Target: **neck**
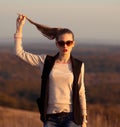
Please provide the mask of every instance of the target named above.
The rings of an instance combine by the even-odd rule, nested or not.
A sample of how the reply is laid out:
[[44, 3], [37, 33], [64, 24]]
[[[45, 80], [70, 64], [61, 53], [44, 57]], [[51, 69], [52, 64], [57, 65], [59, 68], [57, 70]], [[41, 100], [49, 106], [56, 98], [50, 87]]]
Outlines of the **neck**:
[[58, 60], [61, 62], [65, 63], [70, 62], [70, 53], [69, 55], [67, 54], [61, 55], [63, 54], [59, 54]]

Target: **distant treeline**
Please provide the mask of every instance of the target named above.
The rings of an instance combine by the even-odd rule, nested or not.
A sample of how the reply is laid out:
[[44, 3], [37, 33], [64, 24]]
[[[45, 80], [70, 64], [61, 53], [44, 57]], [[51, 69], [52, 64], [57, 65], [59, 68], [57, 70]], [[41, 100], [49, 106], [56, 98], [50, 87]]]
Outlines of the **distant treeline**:
[[[94, 104], [120, 104], [120, 91], [119, 93], [120, 87], [120, 58], [119, 60], [120, 53], [118, 49], [113, 48], [104, 48], [96, 47], [95, 49], [91, 47], [80, 47], [80, 50], [77, 46], [76, 49], [76, 53], [74, 50], [73, 54], [78, 58], [84, 61], [86, 70], [85, 77], [86, 92], [87, 98], [87, 103]], [[21, 60], [12, 53], [7, 51], [2, 50], [0, 53], [0, 105], [18, 108], [33, 110], [37, 110], [36, 100], [39, 95], [40, 85], [40, 80], [39, 69], [31, 66]], [[41, 50], [40, 53], [43, 53], [47, 51], [47, 53], [54, 54], [54, 50], [48, 50], [44, 49], [46, 50]], [[32, 51], [31, 49], [27, 49], [28, 51]]]

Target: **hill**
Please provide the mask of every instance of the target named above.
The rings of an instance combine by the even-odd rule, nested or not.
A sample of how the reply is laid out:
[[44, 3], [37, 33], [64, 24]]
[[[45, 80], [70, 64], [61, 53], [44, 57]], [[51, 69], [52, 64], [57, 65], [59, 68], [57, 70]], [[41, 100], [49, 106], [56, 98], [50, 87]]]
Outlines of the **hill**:
[[[74, 56], [84, 61], [86, 70], [85, 77], [85, 81], [87, 98], [87, 102], [91, 104], [120, 104], [119, 93], [120, 85], [120, 58], [119, 60], [120, 52], [120, 46], [98, 45], [77, 45], [74, 50], [73, 53]], [[5, 46], [1, 46], [0, 49], [0, 101], [0, 105], [5, 106], [30, 110], [37, 110], [36, 100], [39, 95], [40, 86], [40, 82], [39, 69], [31, 66], [28, 64], [24, 62], [14, 55], [13, 51], [13, 47]], [[26, 46], [27, 45], [24, 46], [25, 50], [38, 54], [41, 53], [47, 53], [51, 54], [51, 55], [56, 53], [55, 47], [54, 47], [50, 45], [43, 45], [37, 44], [33, 47], [32, 45]]]

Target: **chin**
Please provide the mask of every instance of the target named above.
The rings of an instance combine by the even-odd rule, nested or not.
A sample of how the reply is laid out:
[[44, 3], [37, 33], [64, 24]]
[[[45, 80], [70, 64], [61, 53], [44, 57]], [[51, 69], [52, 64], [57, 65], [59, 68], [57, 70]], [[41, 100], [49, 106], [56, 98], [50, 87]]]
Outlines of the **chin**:
[[63, 55], [69, 55], [71, 53], [69, 52], [62, 52]]

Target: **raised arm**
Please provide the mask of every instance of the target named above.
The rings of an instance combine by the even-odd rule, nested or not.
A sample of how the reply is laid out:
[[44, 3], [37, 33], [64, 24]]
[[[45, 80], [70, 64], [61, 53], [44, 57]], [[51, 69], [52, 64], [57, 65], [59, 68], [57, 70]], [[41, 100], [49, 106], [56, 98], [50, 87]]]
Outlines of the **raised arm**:
[[19, 14], [19, 15], [16, 21], [16, 33], [14, 34], [15, 44], [15, 54], [23, 60], [30, 64], [34, 66], [43, 66], [43, 65], [46, 55], [38, 55], [34, 54], [24, 51], [22, 44], [22, 35], [23, 27], [25, 23], [26, 19], [26, 16], [22, 15]]

